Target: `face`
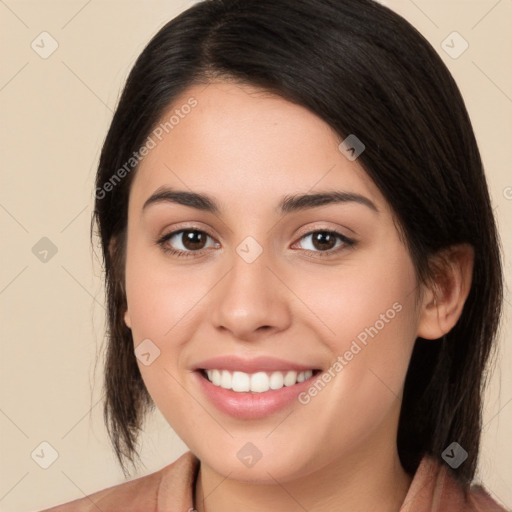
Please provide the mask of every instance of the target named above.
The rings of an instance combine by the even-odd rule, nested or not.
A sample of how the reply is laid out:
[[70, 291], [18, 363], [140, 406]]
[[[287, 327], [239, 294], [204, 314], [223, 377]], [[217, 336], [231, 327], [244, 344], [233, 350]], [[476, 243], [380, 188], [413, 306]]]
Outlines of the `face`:
[[[158, 131], [132, 182], [129, 203], [126, 258], [127, 325], [131, 328], [141, 374], [151, 396], [167, 421], [205, 466], [241, 481], [265, 482], [286, 481], [344, 461], [357, 464], [387, 450], [396, 450], [396, 433], [404, 379], [418, 329], [417, 282], [411, 258], [398, 233], [388, 204], [356, 159], [350, 161], [338, 147], [341, 140], [326, 123], [306, 109], [249, 86], [222, 82], [190, 87], [163, 116], [163, 123], [176, 114], [172, 125]], [[317, 200], [298, 197], [337, 193], [336, 198]]]

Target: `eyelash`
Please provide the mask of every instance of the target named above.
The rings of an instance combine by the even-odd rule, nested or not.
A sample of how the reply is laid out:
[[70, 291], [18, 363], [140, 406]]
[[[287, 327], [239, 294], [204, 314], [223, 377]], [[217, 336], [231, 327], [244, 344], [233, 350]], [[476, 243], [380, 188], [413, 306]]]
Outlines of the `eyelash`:
[[[199, 232], [213, 239], [209, 234], [202, 230], [191, 227], [173, 231], [164, 235], [155, 242], [162, 248], [162, 250], [166, 253], [179, 257], [193, 257], [201, 254], [208, 249], [203, 249], [195, 251], [184, 251], [172, 248], [165, 243], [174, 236], [181, 233], [188, 232]], [[337, 237], [345, 244], [335, 249], [330, 249], [326, 251], [315, 251], [306, 249], [305, 251], [309, 253], [314, 253], [323, 258], [333, 256], [342, 250], [355, 245], [357, 242], [334, 230], [328, 229], [316, 229], [302, 235], [299, 240], [316, 233], [326, 233]]]

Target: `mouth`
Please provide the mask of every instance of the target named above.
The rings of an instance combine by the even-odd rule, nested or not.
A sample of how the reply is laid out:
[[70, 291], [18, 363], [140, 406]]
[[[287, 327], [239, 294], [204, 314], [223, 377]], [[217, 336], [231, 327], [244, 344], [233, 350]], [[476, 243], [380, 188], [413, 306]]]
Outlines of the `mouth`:
[[286, 387], [291, 387], [309, 380], [316, 376], [322, 370], [318, 369], [311, 369], [300, 371], [293, 370], [273, 371], [259, 371], [252, 373], [248, 373], [240, 371], [232, 371], [218, 368], [220, 369], [198, 369], [199, 374], [205, 379], [215, 386], [227, 390], [237, 393], [265, 393], [271, 391], [276, 391]]
[[[192, 381], [204, 397], [221, 412], [239, 420], [254, 420], [263, 419], [287, 408], [296, 407], [300, 404], [297, 397], [311, 386], [317, 375], [323, 371], [316, 366], [306, 364], [273, 356], [253, 354], [251, 358], [240, 354], [225, 354], [192, 363], [190, 369], [194, 377]], [[303, 362], [308, 356], [302, 356]]]

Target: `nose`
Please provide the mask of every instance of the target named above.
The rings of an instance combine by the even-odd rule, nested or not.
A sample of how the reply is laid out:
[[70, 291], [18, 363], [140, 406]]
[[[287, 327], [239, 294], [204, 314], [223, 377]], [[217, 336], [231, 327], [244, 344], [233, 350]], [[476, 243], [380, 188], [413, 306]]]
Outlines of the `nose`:
[[212, 303], [211, 319], [216, 329], [229, 331], [234, 338], [241, 340], [252, 341], [275, 332], [283, 331], [290, 325], [291, 317], [289, 299], [292, 294], [285, 284], [285, 279], [275, 270], [264, 252], [255, 260], [249, 263], [235, 252], [232, 261], [232, 267], [212, 291]]

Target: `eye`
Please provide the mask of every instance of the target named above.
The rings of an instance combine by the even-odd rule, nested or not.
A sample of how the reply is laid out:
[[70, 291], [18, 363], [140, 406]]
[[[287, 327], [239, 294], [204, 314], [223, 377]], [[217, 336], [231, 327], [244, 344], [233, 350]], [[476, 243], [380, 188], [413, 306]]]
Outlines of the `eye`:
[[[164, 252], [172, 254], [178, 257], [185, 257], [196, 256], [212, 246], [219, 247], [219, 243], [214, 243], [208, 247], [205, 245], [209, 239], [214, 240], [209, 234], [202, 230], [194, 228], [189, 228], [171, 232], [161, 237], [156, 242], [161, 247]], [[312, 231], [302, 236], [300, 240], [310, 239], [310, 248], [304, 248], [308, 252], [315, 253], [322, 257], [331, 256], [348, 247], [355, 245], [355, 241], [334, 230], [323, 229]]]
[[[313, 231], [302, 236], [299, 240], [305, 240], [309, 238], [310, 240], [309, 244], [311, 248], [304, 249], [309, 252], [319, 253], [318, 255], [322, 257], [326, 256], [330, 256], [337, 253], [347, 247], [354, 246], [355, 241], [334, 230], [327, 230], [323, 229]], [[336, 245], [338, 241], [341, 242], [337, 245]]]
[[213, 238], [205, 232], [198, 229], [190, 228], [171, 232], [160, 238], [157, 242], [165, 252], [173, 254], [179, 257], [183, 257], [194, 256], [194, 253], [201, 253], [205, 248], [206, 250], [205, 244], [208, 238], [213, 240]]

